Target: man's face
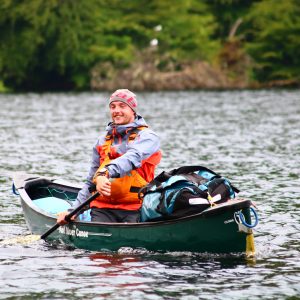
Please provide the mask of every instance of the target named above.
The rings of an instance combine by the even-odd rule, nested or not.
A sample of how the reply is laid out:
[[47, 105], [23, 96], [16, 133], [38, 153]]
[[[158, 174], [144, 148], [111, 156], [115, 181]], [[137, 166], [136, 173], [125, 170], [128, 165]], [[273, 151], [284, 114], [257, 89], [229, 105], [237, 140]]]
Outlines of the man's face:
[[126, 104], [120, 101], [114, 101], [109, 105], [112, 120], [114, 124], [119, 125], [123, 125], [131, 123], [134, 121], [135, 117], [134, 111]]

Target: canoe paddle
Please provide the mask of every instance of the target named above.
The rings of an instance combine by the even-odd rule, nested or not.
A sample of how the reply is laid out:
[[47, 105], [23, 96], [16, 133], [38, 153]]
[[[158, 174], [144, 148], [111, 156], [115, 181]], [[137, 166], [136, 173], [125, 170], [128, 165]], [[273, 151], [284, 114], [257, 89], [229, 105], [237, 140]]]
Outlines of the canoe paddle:
[[[31, 235], [14, 238], [6, 240], [0, 242], [0, 245], [5, 245], [14, 244], [18, 243], [25, 244], [36, 241], [40, 239], [45, 239], [53, 232], [61, 226], [58, 222], [55, 225], [51, 227], [48, 231], [41, 235]], [[85, 201], [77, 207], [67, 215], [65, 217], [66, 222], [70, 222], [72, 217], [75, 215], [79, 212], [92, 201], [99, 196], [99, 192], [96, 192]]]
[[[67, 215], [65, 216], [65, 220], [68, 222], [70, 222], [72, 217], [82, 210], [82, 209], [99, 196], [99, 192], [98, 191], [95, 193], [77, 207]], [[42, 235], [40, 237], [41, 239], [45, 239], [46, 238], [53, 232], [61, 226], [59, 223], [57, 223], [46, 232]]]

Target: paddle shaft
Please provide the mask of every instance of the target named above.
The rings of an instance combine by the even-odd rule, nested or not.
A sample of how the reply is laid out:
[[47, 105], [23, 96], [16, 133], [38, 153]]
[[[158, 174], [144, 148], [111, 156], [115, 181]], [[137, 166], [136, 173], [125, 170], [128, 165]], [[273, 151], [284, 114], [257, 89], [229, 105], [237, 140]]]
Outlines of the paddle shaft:
[[[68, 223], [71, 219], [71, 218], [84, 208], [88, 204], [99, 196], [99, 192], [96, 192], [85, 201], [77, 207], [71, 212], [67, 215], [66, 214], [65, 219]], [[39, 238], [44, 239], [47, 237], [53, 232], [61, 226], [59, 223], [57, 223], [52, 227]]]

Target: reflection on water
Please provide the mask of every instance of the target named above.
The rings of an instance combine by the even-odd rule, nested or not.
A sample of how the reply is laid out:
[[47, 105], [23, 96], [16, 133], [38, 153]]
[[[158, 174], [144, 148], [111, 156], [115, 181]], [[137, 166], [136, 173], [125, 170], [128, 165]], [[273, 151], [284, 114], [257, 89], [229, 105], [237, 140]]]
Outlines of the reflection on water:
[[[183, 165], [203, 165], [211, 168], [229, 178], [242, 191], [240, 197], [250, 198], [257, 203], [260, 222], [255, 231], [257, 255], [255, 260], [246, 260], [243, 255], [218, 255], [190, 253], [157, 253], [134, 249], [121, 249], [116, 253], [95, 253], [49, 245], [40, 240], [29, 244], [8, 244], [0, 246], [1, 299], [25, 296], [29, 299], [133, 299], [286, 299], [300, 294], [299, 277], [300, 272], [299, 251], [300, 228], [299, 224], [300, 168], [300, 91], [274, 91], [204, 92], [139, 93], [139, 111], [162, 139], [163, 160], [157, 173]], [[0, 161], [0, 241], [24, 236], [28, 233], [18, 198], [11, 193], [11, 173], [17, 171], [22, 171], [57, 177], [76, 182], [84, 180], [88, 168], [92, 145], [108, 121], [107, 94], [82, 93], [78, 94], [48, 94], [0, 95]]]

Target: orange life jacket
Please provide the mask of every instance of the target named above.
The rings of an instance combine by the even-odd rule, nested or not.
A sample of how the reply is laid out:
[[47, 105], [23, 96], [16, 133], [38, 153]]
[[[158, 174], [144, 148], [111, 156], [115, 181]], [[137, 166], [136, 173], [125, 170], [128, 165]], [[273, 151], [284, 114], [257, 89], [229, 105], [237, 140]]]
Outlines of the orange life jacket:
[[[90, 207], [132, 210], [138, 210], [141, 206], [142, 200], [138, 198], [138, 190], [149, 182], [153, 180], [155, 168], [159, 163], [161, 159], [161, 152], [157, 151], [149, 157], [142, 161], [140, 168], [131, 171], [129, 175], [126, 175], [120, 178], [113, 178], [111, 185], [111, 197], [103, 196], [99, 196], [98, 198], [91, 202]], [[99, 171], [113, 160], [123, 155], [124, 154], [117, 153], [116, 149], [112, 145], [114, 135], [107, 134], [103, 145], [97, 147], [97, 150], [100, 156], [100, 164]], [[130, 132], [128, 139], [128, 143], [133, 142], [140, 130], [144, 130], [147, 126], [143, 126], [132, 129], [128, 129], [128, 133]]]

